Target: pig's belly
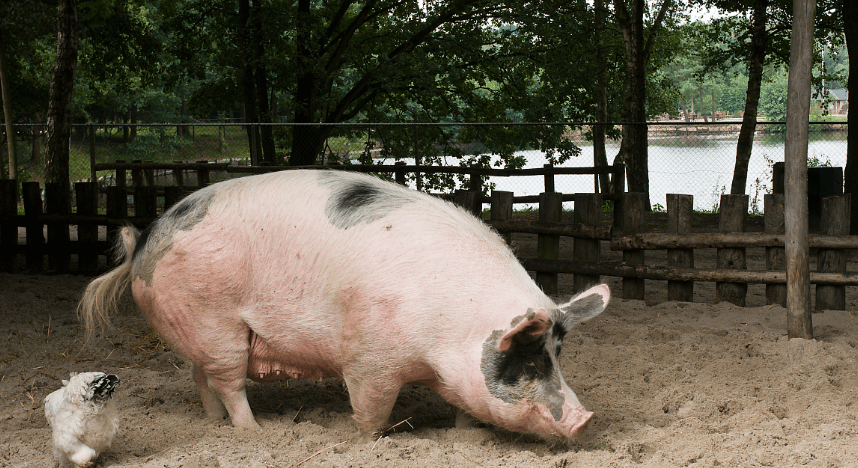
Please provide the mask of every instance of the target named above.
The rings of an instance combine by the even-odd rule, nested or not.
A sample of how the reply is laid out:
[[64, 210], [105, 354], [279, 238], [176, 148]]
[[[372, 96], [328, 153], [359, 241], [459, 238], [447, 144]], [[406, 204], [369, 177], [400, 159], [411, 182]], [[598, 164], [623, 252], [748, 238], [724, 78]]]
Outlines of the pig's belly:
[[247, 377], [255, 381], [263, 382], [283, 380], [291, 378], [298, 379], [321, 379], [327, 377], [334, 377], [341, 378], [340, 372], [330, 364], [311, 359], [302, 359], [300, 363], [294, 362], [294, 358], [277, 352], [255, 333], [251, 332], [250, 341], [250, 354], [248, 360]]

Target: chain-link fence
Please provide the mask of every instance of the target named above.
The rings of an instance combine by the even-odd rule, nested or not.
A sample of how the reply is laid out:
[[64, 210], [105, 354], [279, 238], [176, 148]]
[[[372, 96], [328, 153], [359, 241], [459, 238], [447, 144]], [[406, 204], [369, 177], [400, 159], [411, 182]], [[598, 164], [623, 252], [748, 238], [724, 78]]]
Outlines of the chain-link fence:
[[[70, 149], [70, 175], [73, 182], [92, 178], [94, 163], [138, 160], [162, 162], [213, 160], [249, 164], [263, 159], [259, 128], [268, 127], [275, 152], [265, 161], [272, 164], [288, 164], [291, 154], [303, 147], [292, 142], [298, 138], [317, 138], [316, 143], [303, 145], [311, 150], [316, 163], [391, 163], [400, 159], [410, 164], [505, 166], [509, 164], [522, 168], [540, 167], [552, 160], [565, 167], [594, 166], [592, 126], [587, 124], [335, 124], [320, 126], [285, 124], [258, 124], [253, 126], [232, 122], [203, 122], [187, 124], [103, 125], [99, 124], [74, 125]], [[665, 193], [693, 194], [695, 210], [716, 209], [721, 193], [728, 192], [732, 182], [740, 122], [733, 121], [712, 123], [678, 122], [649, 123], [648, 157], [651, 204], [657, 209], [666, 206]], [[746, 192], [751, 198], [751, 210], [762, 210], [762, 195], [772, 191], [772, 165], [784, 159], [784, 124], [758, 123], [748, 170]], [[846, 123], [811, 123], [808, 151], [808, 166], [825, 165], [846, 167]], [[44, 125], [16, 125], [19, 180], [43, 181], [45, 137]], [[489, 188], [512, 191], [517, 195], [535, 195], [543, 190], [543, 178], [537, 177], [494, 177], [487, 181]], [[594, 192], [597, 183], [592, 175], [565, 175], [556, 177], [556, 191], [564, 193]], [[460, 187], [467, 182], [451, 177], [430, 181], [423, 188], [431, 189]], [[609, 139], [606, 148], [608, 162], [612, 162], [619, 150], [620, 139]], [[7, 167], [4, 136], [3, 168]], [[251, 147], [259, 147], [253, 160]], [[561, 163], [563, 154], [572, 156]]]

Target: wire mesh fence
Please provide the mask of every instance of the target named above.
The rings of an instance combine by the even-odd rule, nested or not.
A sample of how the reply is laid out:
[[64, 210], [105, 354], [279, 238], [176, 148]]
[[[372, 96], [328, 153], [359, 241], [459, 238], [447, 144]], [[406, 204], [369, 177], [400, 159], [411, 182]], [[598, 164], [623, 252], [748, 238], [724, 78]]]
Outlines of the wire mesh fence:
[[[92, 179], [94, 164], [121, 161], [228, 161], [234, 164], [249, 164], [253, 162], [254, 131], [266, 126], [270, 129], [276, 155], [268, 163], [287, 164], [291, 153], [301, 146], [292, 141], [300, 136], [317, 136], [324, 129], [324, 137], [312, 148], [316, 163], [390, 164], [395, 161], [418, 164], [459, 166], [477, 164], [487, 167], [535, 168], [551, 162], [563, 167], [593, 167], [592, 125], [567, 123], [545, 124], [333, 124], [322, 126], [303, 125], [317, 132], [298, 132], [296, 124], [257, 124], [252, 126], [234, 122], [197, 122], [188, 124], [74, 124], [70, 147], [70, 176], [72, 182]], [[733, 178], [740, 121], [724, 121], [713, 123], [675, 121], [648, 123], [648, 153], [650, 200], [656, 210], [666, 206], [666, 193], [693, 194], [695, 210], [716, 210], [721, 193], [728, 192]], [[749, 165], [746, 192], [751, 198], [751, 210], [762, 211], [762, 195], [772, 191], [772, 165], [784, 159], [784, 127], [782, 123], [758, 123]], [[808, 150], [808, 166], [845, 166], [847, 126], [841, 122], [811, 123]], [[19, 180], [44, 181], [45, 137], [44, 125], [16, 125]], [[511, 191], [518, 195], [536, 195], [544, 190], [542, 177], [493, 177], [486, 181], [486, 188]], [[592, 175], [565, 175], [557, 177], [554, 190], [564, 193], [597, 192], [597, 182]], [[466, 179], [440, 175], [420, 188], [431, 190], [451, 190], [467, 185]], [[609, 139], [606, 145], [607, 160], [611, 163], [619, 151], [620, 139]], [[1, 176], [6, 177], [8, 164], [4, 150]], [[94, 176], [109, 184], [109, 174], [101, 173]]]

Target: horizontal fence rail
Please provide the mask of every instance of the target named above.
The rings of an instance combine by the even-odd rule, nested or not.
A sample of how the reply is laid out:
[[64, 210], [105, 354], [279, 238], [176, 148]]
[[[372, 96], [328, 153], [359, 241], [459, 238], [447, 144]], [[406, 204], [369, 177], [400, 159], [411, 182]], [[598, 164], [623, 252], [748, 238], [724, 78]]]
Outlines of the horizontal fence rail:
[[[494, 191], [488, 196], [473, 190], [460, 190], [444, 196], [482, 217], [484, 204], [490, 205], [490, 219], [484, 220], [508, 240], [513, 233], [537, 235], [537, 258], [522, 258], [525, 268], [534, 272], [539, 285], [549, 294], [557, 293], [558, 274], [572, 274], [576, 291], [600, 282], [603, 276], [622, 277], [622, 298], [645, 299], [644, 280], [668, 281], [668, 300], [694, 301], [694, 282], [716, 282], [716, 298], [744, 306], [747, 284], [766, 284], [767, 303], [786, 304], [783, 256], [783, 194], [766, 194], [766, 232], [743, 233], [743, 219], [748, 215], [748, 195], [721, 195], [720, 232], [690, 232], [692, 199], [689, 195], [669, 195], [667, 209], [668, 233], [645, 232], [646, 209], [644, 193], [604, 194], [594, 193], [562, 194], [548, 191], [536, 196], [539, 208], [537, 221], [514, 220], [512, 206], [520, 200], [512, 192]], [[107, 163], [96, 166], [98, 171], [115, 171], [116, 185], [103, 187], [91, 182], [76, 183], [72, 194], [63, 194], [56, 184], [25, 183], [19, 196], [17, 180], [0, 180], [0, 271], [45, 271], [95, 273], [111, 266], [107, 256], [120, 225], [132, 224], [142, 228], [190, 192], [208, 184], [212, 172], [234, 169], [267, 172], [284, 169], [277, 167], [252, 168], [221, 163]], [[845, 309], [845, 286], [858, 286], [858, 273], [847, 271], [847, 250], [858, 248], [858, 238], [836, 228], [849, 218], [849, 194], [825, 198], [822, 212], [824, 231], [810, 236], [810, 245], [818, 250], [818, 271], [810, 273], [811, 282], [817, 285], [817, 309]], [[547, 167], [517, 171], [456, 167], [449, 172], [472, 176], [475, 188], [486, 174], [501, 174], [505, 177], [542, 176], [550, 186], [555, 176], [620, 171], [624, 168], [559, 168]], [[330, 168], [392, 173], [402, 183], [404, 173], [439, 169], [402, 164], [378, 166], [347, 165]], [[766, 249], [766, 270], [757, 271], [746, 269], [745, 248], [758, 247]], [[717, 268], [694, 268], [695, 249], [717, 249]], [[647, 250], [667, 250], [668, 265], [648, 265], [643, 254]], [[155, 178], [146, 172], [157, 170], [180, 173], [169, 185], [154, 186]], [[573, 259], [560, 259], [559, 238], [573, 238]], [[601, 245], [623, 253], [622, 262], [604, 260]], [[562, 222], [562, 201], [573, 202], [572, 219]], [[604, 202], [613, 199], [613, 218], [607, 222], [603, 216]], [[198, 184], [185, 186], [186, 174], [194, 174]]]

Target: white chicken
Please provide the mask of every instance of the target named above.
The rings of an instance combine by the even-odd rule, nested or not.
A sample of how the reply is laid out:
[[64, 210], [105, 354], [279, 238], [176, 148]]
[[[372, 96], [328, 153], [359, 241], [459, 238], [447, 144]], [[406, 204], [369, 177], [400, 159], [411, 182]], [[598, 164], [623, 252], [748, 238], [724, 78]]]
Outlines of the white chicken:
[[69, 380], [63, 380], [64, 386], [45, 397], [44, 402], [46, 418], [53, 429], [53, 453], [59, 460], [60, 466], [89, 467], [99, 455], [111, 445], [118, 427], [118, 417], [115, 405], [111, 397], [115, 388], [119, 383], [119, 377], [99, 372], [72, 373]]

